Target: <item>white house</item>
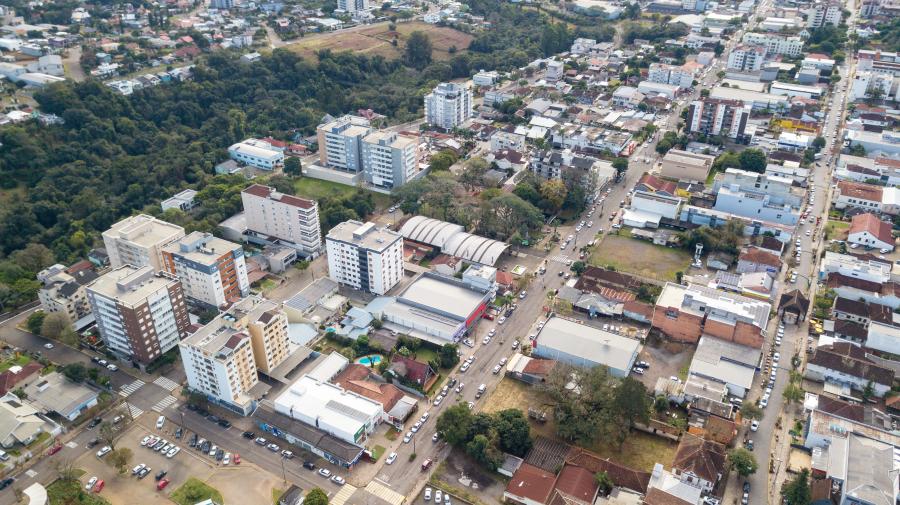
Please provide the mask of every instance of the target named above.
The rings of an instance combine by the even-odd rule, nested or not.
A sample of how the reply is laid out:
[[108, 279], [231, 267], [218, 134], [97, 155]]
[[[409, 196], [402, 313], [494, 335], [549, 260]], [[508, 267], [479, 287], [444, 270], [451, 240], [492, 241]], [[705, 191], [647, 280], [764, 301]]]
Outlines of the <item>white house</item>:
[[894, 240], [892, 234], [892, 227], [891, 223], [883, 221], [873, 214], [869, 213], [854, 216], [851, 223], [848, 238], [848, 242], [869, 248], [892, 251], [894, 248]]

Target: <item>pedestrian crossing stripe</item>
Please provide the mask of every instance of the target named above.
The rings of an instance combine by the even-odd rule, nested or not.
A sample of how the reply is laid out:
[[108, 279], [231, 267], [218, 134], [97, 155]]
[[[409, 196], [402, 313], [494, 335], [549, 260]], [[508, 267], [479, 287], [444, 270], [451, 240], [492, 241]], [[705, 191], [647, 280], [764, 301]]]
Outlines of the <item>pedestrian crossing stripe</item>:
[[372, 480], [366, 487], [366, 491], [383, 500], [394, 505], [401, 505], [406, 500], [404, 495], [393, 490], [382, 484]]
[[136, 419], [137, 418], [144, 413], [144, 411], [136, 406], [132, 404], [126, 402], [125, 405], [129, 412], [132, 419]]
[[179, 388], [180, 384], [164, 376], [160, 376], [153, 381], [155, 384], [161, 387], [170, 391], [174, 391], [174, 390]]
[[135, 392], [145, 385], [145, 382], [139, 379], [138, 379], [129, 384], [124, 385], [120, 388], [119, 395], [123, 397], [127, 397]]
[[177, 402], [177, 398], [170, 395], [165, 397], [156, 403], [152, 408], [152, 410], [160, 413], [167, 408], [173, 404]]
[[329, 500], [330, 505], [344, 505], [351, 496], [356, 492], [357, 488], [349, 484], [344, 484], [335, 496]]

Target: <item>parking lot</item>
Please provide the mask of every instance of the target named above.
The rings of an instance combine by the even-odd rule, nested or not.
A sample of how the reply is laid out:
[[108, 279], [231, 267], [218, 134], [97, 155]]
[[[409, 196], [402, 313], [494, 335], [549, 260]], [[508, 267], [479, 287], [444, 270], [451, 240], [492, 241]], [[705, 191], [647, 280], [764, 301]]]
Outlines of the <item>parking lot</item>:
[[693, 348], [674, 343], [655, 344], [644, 345], [637, 360], [647, 362], [650, 366], [646, 368], [643, 375], [631, 375], [638, 379], [652, 392], [659, 378], [680, 377], [693, 356]]
[[[121, 476], [107, 460], [108, 455], [98, 459], [96, 450], [89, 451], [75, 461], [75, 466], [84, 470], [81, 482], [86, 482], [94, 475], [106, 482], [101, 494], [112, 503], [171, 504], [167, 497], [190, 477], [206, 482], [220, 491], [228, 503], [261, 503], [270, 501], [272, 488], [284, 487], [279, 479], [254, 465], [242, 462], [239, 466], [216, 464], [215, 460], [188, 447], [189, 432], [177, 442], [181, 450], [171, 458], [140, 445], [141, 440], [145, 435], [157, 433], [156, 427], [150, 426], [156, 419], [145, 415], [118, 438], [116, 448], [129, 448], [133, 454], [128, 471]], [[155, 477], [160, 470], [165, 470], [170, 481], [166, 488], [158, 492]], [[142, 479], [132, 475], [131, 468], [141, 464], [149, 466], [152, 470]], [[236, 481], [242, 485], [233, 485]]]

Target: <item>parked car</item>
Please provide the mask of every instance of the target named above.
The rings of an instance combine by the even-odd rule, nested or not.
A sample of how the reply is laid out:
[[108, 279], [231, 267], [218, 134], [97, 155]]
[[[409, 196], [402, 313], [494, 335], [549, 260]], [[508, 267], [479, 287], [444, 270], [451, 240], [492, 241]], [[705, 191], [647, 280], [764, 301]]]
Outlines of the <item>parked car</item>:
[[397, 453], [396, 452], [392, 452], [388, 457], [385, 462], [388, 466], [392, 464], [396, 461], [397, 457]]
[[318, 474], [323, 477], [327, 478], [331, 478], [331, 473], [328, 469], [322, 468], [318, 470]]
[[309, 461], [304, 461], [302, 465], [305, 468], [309, 470], [315, 470], [316, 466], [315, 464]]
[[111, 451], [111, 447], [107, 446], [103, 446], [96, 454], [97, 458], [101, 458], [107, 454]]

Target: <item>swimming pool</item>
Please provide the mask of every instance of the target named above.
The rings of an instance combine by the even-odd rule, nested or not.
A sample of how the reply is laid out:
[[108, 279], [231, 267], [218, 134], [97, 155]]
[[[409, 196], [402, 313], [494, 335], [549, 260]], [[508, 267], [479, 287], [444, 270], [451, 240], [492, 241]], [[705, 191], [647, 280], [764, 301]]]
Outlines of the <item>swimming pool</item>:
[[375, 355], [365, 356], [356, 360], [356, 363], [363, 364], [369, 366], [377, 366], [382, 360], [382, 355]]

